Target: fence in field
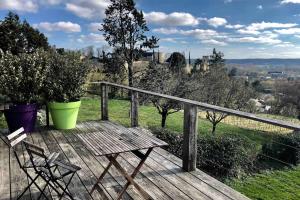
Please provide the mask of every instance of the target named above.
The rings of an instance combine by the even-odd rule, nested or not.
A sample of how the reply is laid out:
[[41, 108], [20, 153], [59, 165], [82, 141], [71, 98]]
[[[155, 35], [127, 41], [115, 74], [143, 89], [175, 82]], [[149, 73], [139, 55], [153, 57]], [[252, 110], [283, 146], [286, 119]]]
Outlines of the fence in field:
[[[145, 95], [154, 96], [158, 98], [164, 98], [178, 102], [182, 106], [183, 124], [182, 122], [183, 134], [183, 142], [182, 151], [183, 169], [187, 171], [192, 171], [196, 169], [197, 157], [197, 142], [198, 128], [201, 131], [202, 126], [209, 124], [202, 119], [206, 118], [207, 111], [216, 113], [218, 115], [224, 115], [228, 116], [222, 120], [218, 129], [222, 129], [222, 124], [231, 127], [233, 131], [240, 129], [247, 130], [247, 134], [251, 134], [251, 138], [259, 137], [261, 141], [271, 141], [276, 142], [273, 138], [278, 135], [283, 135], [300, 130], [300, 125], [293, 123], [275, 119], [268, 118], [250, 113], [240, 111], [191, 100], [181, 98], [140, 89], [108, 82], [93, 82], [93, 88], [96, 88], [101, 94], [101, 116], [102, 120], [109, 120], [109, 108], [108, 104], [109, 100], [109, 92], [113, 90], [119, 89], [121, 94], [125, 95], [130, 94], [130, 108], [127, 116], [130, 117], [130, 124], [132, 127], [139, 126], [139, 96]], [[291, 166], [291, 164], [279, 159], [262, 153], [261, 156], [284, 165]], [[284, 148], [296, 148], [291, 146], [278, 142], [277, 143]], [[198, 124], [199, 118], [201, 123]]]

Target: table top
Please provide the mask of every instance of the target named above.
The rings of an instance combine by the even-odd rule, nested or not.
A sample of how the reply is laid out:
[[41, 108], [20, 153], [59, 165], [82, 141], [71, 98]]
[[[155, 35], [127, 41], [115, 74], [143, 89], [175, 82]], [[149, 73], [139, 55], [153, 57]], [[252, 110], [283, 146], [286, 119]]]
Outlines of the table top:
[[148, 149], [151, 148], [164, 146], [168, 145], [168, 144], [152, 135], [146, 133], [138, 132], [126, 132], [122, 133], [102, 131], [78, 134], [78, 136], [85, 144], [87, 146], [91, 149], [96, 156], [101, 156], [133, 151], [136, 150]]

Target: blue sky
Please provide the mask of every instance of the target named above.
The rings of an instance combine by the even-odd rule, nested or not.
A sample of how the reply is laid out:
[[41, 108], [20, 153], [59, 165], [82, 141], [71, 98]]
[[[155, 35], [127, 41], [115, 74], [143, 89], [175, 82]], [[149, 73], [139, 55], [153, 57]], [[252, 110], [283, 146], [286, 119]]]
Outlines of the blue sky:
[[[175, 51], [188, 53], [190, 50], [192, 58], [197, 58], [210, 53], [214, 47], [224, 52], [226, 58], [300, 58], [300, 0], [136, 0], [137, 7], [144, 12], [150, 31], [148, 35], [154, 35], [160, 38], [160, 51], [169, 53]], [[9, 10], [17, 12], [20, 16], [45, 34], [53, 46], [77, 49], [92, 45], [96, 48], [106, 45], [101, 32], [97, 30], [101, 25], [105, 9], [109, 4], [109, 0], [0, 0], [0, 18], [3, 19]]]

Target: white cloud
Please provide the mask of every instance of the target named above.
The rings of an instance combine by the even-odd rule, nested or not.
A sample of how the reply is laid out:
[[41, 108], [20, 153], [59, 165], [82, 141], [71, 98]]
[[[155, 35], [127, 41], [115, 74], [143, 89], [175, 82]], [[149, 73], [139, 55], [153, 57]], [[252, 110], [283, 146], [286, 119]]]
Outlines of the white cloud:
[[288, 3], [295, 4], [300, 4], [300, 0], [283, 0], [279, 3], [284, 4], [290, 4]]
[[226, 43], [221, 41], [213, 40], [215, 39], [212, 39], [208, 40], [202, 40], [201, 43], [206, 44], [214, 45], [221, 46], [225, 46], [228, 44]]
[[197, 25], [200, 23], [198, 18], [195, 17], [189, 13], [179, 12], [175, 12], [168, 14], [167, 14], [163, 12], [152, 12], [148, 13], [144, 13], [145, 19], [150, 23], [158, 24], [162, 25], [173, 26], [192, 26]]
[[214, 27], [225, 26], [223, 25], [227, 24], [227, 20], [224, 18], [216, 17], [214, 17], [207, 20], [207, 22], [208, 24]]
[[152, 31], [158, 33], [169, 35], [172, 34], [176, 34], [180, 32], [181, 31], [175, 28], [155, 28], [157, 29], [153, 29]]
[[224, 0], [225, 5], [227, 3], [232, 3], [232, 0]]
[[257, 9], [262, 10], [263, 10], [263, 6], [262, 5], [258, 5], [257, 8]]
[[63, 2], [63, 0], [40, 0], [42, 3], [52, 5], [57, 5]]
[[241, 34], [248, 34], [257, 35], [261, 34], [260, 30], [261, 31], [268, 29], [283, 28], [289, 28], [297, 26], [299, 24], [293, 23], [282, 23], [270, 22], [266, 22], [262, 21], [261, 23], [253, 23], [246, 27], [242, 29], [239, 29], [237, 32]]
[[230, 29], [239, 29], [244, 27], [244, 25], [238, 24], [234, 25], [228, 24], [224, 27]]
[[229, 38], [228, 41], [233, 42], [245, 43], [249, 43], [266, 44], [271, 45], [278, 44], [282, 43], [282, 41], [278, 39], [276, 39], [269, 37], [262, 36], [258, 37], [249, 37], [233, 38]]
[[66, 10], [70, 11], [71, 12], [80, 17], [90, 19], [96, 18], [100, 18], [104, 17], [104, 13], [106, 8], [108, 7], [109, 3], [107, 0], [87, 0], [89, 1], [83, 0], [78, 0], [80, 1], [75, 1], [71, 3], [67, 3], [66, 6]]
[[198, 39], [203, 40], [210, 39], [219, 35], [219, 33], [214, 30], [208, 29], [195, 29], [191, 30], [181, 30], [180, 33], [184, 35], [193, 36]]
[[[163, 28], [158, 28], [160, 29], [155, 29], [152, 31], [159, 33], [167, 35], [178, 34], [178, 35], [191, 36], [197, 39], [202, 40], [222, 39], [226, 39], [228, 37], [224, 34], [226, 33], [220, 33], [214, 30], [210, 29], [193, 29], [189, 30], [175, 29], [176, 28], [171, 29]], [[221, 44], [220, 42], [219, 44]]]
[[1, 0], [0, 3], [0, 10], [11, 10], [27, 12], [37, 12], [38, 8], [38, 5], [36, 1], [30, 0]]
[[260, 34], [260, 32], [255, 30], [241, 29], [237, 30], [238, 33], [243, 34], [249, 34], [256, 35]]
[[49, 22], [42, 22], [38, 24], [36, 24], [32, 25], [36, 28], [41, 29], [48, 31], [55, 31], [72, 32], [81, 32], [81, 28], [80, 25], [75, 23], [69, 22], [60, 21], [60, 22], [51, 23]]
[[177, 43], [177, 39], [175, 38], [162, 38], [161, 37], [160, 42], [166, 42]]
[[102, 26], [102, 23], [92, 22], [94, 23], [90, 23], [88, 26], [89, 30], [93, 32], [98, 32], [100, 28], [101, 30]]
[[287, 29], [279, 29], [274, 31], [278, 33], [280, 34], [287, 35], [297, 34], [300, 34], [300, 28], [291, 28]]
[[268, 29], [275, 28], [288, 28], [293, 27], [298, 25], [299, 24], [291, 23], [282, 23], [270, 22], [266, 22], [262, 21], [261, 23], [253, 23], [249, 25], [246, 29], [249, 30], [255, 30], [255, 31]]
[[91, 34], [84, 35], [80, 35], [80, 36], [77, 40], [77, 42], [84, 43], [104, 43], [105, 41], [105, 40], [102, 34], [101, 34], [89, 33]]
[[277, 47], [282, 48], [291, 47], [295, 47], [295, 45], [289, 42], [283, 42], [282, 44], [278, 44], [273, 47]]

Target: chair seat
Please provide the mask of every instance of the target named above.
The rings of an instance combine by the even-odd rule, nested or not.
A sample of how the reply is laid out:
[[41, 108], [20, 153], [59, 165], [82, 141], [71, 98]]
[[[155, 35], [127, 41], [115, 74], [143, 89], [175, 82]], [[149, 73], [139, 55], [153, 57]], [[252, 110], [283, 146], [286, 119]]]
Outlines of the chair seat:
[[55, 168], [53, 169], [56, 169], [56, 167], [61, 170], [61, 174], [59, 174], [55, 173], [56, 170], [51, 170], [51, 172], [44, 166], [42, 166], [38, 168], [40, 175], [41, 175], [48, 179], [53, 180], [59, 180], [66, 176], [70, 174], [72, 174], [81, 169], [80, 167], [70, 163], [62, 161], [58, 161], [56, 160], [50, 164], [53, 166], [50, 166]]
[[81, 169], [79, 166], [72, 164], [68, 162], [60, 161], [57, 160], [52, 163], [60, 167], [70, 171], [73, 172], [75, 172]]
[[[59, 157], [60, 153], [55, 152], [53, 153], [52, 153], [48, 156], [47, 163], [51, 166], [55, 165], [52, 163]], [[38, 167], [44, 167], [46, 163], [45, 164], [45, 159], [40, 157], [35, 157], [33, 160], [35, 166]], [[31, 160], [27, 160], [24, 164], [23, 167], [26, 168], [33, 168], [33, 162], [32, 164]]]

